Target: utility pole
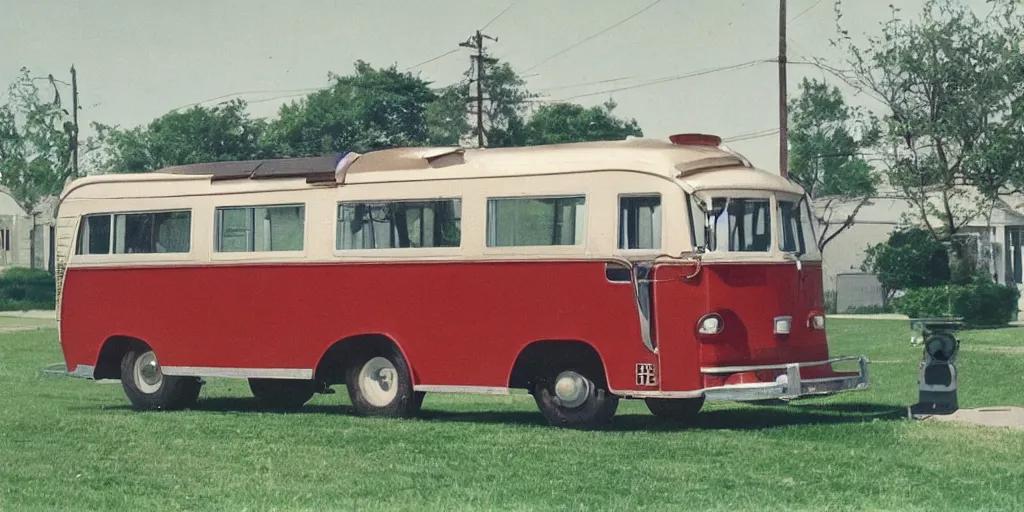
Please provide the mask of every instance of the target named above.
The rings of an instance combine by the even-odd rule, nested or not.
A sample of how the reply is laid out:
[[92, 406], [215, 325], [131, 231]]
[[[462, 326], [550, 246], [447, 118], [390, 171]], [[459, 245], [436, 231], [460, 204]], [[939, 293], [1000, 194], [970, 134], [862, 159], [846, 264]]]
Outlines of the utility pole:
[[76, 178], [79, 176], [79, 135], [78, 112], [79, 108], [77, 82], [77, 73], [73, 64], [70, 70], [71, 75], [72, 95], [72, 106], [73, 130], [74, 132], [71, 139], [72, 153], [72, 176]]
[[476, 126], [478, 147], [482, 148], [485, 147], [485, 142], [483, 120], [483, 112], [485, 60], [488, 64], [496, 60], [486, 57], [484, 45], [484, 39], [490, 39], [497, 42], [497, 39], [483, 34], [481, 30], [477, 30], [475, 35], [471, 36], [469, 40], [460, 44], [460, 46], [476, 49], [476, 53], [470, 56], [471, 62], [475, 61], [474, 64], [476, 71], [476, 96], [469, 98], [476, 103]]
[[788, 114], [787, 91], [787, 52], [786, 45], [787, 37], [786, 33], [787, 25], [787, 0], [780, 0], [779, 17], [779, 53], [778, 57], [779, 75], [779, 114], [780, 174], [783, 178], [788, 178]]

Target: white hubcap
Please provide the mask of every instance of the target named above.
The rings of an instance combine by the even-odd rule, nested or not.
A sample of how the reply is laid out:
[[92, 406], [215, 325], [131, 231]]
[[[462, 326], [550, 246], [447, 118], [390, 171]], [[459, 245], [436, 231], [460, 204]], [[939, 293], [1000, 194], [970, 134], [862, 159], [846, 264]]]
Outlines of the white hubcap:
[[135, 382], [138, 388], [142, 393], [149, 394], [155, 393], [161, 388], [163, 381], [163, 376], [154, 352], [148, 351], [135, 360], [133, 372]]
[[397, 396], [398, 386], [398, 373], [391, 361], [383, 357], [374, 357], [365, 363], [359, 374], [359, 387], [364, 398], [372, 405], [376, 407], [384, 407], [390, 404]]
[[572, 371], [564, 371], [556, 377], [554, 387], [555, 395], [564, 407], [573, 408], [581, 406], [585, 403], [591, 392], [591, 382], [581, 375]]

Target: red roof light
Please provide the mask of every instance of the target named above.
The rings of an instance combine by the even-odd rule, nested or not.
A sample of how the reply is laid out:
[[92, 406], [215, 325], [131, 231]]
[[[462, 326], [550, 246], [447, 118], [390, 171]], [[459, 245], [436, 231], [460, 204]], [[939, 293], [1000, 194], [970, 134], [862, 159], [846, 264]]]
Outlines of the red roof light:
[[717, 147], [721, 145], [722, 141], [721, 137], [707, 134], [677, 134], [669, 136], [669, 140], [674, 144], [679, 145], [692, 145]]

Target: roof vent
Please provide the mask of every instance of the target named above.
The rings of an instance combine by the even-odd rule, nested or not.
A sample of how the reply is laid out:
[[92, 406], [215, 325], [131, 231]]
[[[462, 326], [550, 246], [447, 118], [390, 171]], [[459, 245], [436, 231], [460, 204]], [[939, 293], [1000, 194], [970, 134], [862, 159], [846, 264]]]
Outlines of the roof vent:
[[722, 141], [721, 137], [708, 134], [678, 134], [672, 135], [668, 138], [673, 144], [678, 145], [701, 146], [718, 147]]

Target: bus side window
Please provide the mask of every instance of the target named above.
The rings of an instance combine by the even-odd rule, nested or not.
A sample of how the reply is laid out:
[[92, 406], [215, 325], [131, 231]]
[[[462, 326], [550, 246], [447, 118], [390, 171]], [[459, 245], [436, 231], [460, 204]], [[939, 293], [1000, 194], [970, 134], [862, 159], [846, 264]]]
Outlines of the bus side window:
[[406, 200], [367, 203], [361, 202], [348, 202], [338, 204], [337, 220], [336, 249], [341, 250], [366, 249], [414, 248], [459, 247], [461, 243], [461, 198], [428, 201]]
[[648, 195], [646, 196], [635, 196], [619, 197], [619, 230], [618, 245], [619, 249], [660, 249], [661, 245], [662, 222], [661, 217], [661, 195]]
[[574, 197], [489, 199], [487, 215], [487, 247], [527, 246], [550, 246], [579, 245], [583, 239], [583, 229], [585, 218], [585, 198], [581, 196]]
[[181, 253], [186, 253], [190, 251], [191, 223], [191, 211], [175, 211], [173, 212], [156, 212], [120, 214], [114, 216], [114, 254]]
[[111, 215], [90, 215], [82, 218], [76, 246], [76, 254], [110, 254], [111, 229]]
[[304, 247], [304, 205], [277, 205], [275, 206], [243, 207], [224, 207], [216, 209], [216, 229], [217, 235], [216, 252], [302, 251]]

